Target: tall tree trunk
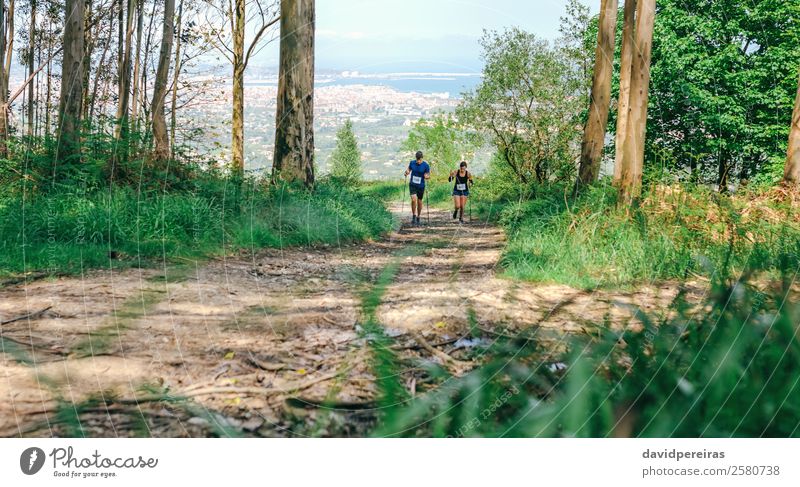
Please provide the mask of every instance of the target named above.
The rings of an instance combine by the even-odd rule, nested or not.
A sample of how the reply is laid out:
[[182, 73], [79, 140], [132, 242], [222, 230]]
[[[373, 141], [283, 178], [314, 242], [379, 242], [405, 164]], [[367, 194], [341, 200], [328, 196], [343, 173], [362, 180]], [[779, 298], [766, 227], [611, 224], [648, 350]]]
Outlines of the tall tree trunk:
[[149, 55], [151, 50], [154, 24], [158, 2], [153, 2], [151, 13], [149, 17], [149, 23], [147, 31], [147, 36], [145, 41], [144, 54], [142, 62], [143, 69], [141, 71], [141, 101], [140, 108], [142, 111], [141, 119], [147, 120], [149, 125], [151, 123], [150, 110], [150, 105], [147, 100], [148, 80], [148, 68], [150, 60]]
[[273, 168], [273, 179], [282, 179], [286, 181], [301, 181], [311, 187], [314, 183], [314, 138], [313, 123], [315, 6], [313, 0], [282, 0], [280, 26], [281, 37], [276, 125], [275, 150]]
[[[35, 101], [34, 120], [34, 137], [40, 137], [41, 127], [41, 115], [42, 111], [40, 102], [42, 90], [42, 77], [37, 75], [41, 70], [37, 70], [35, 75], [36, 79], [35, 95], [34, 97]], [[42, 56], [41, 53], [41, 42], [39, 45], [37, 56], [35, 58], [38, 65], [41, 61]]]
[[621, 193], [623, 201], [632, 202], [640, 196], [641, 192], [648, 103], [653, 29], [655, 17], [655, 0], [639, 0], [636, 15], [636, 28], [630, 92], [630, 104], [626, 138], [624, 143], [621, 180]]
[[[5, 56], [5, 73], [10, 73], [11, 66], [13, 58], [13, 54], [15, 34], [15, 0], [10, 0], [7, 15]], [[9, 88], [9, 76], [6, 76], [4, 81], [5, 85], [2, 88], [2, 92], [7, 93]], [[3, 96], [8, 96], [7, 94]]]
[[629, 114], [629, 106], [632, 62], [634, 46], [635, 18], [637, 0], [624, 0], [623, 34], [622, 39], [620, 71], [620, 89], [618, 101], [618, 110], [615, 141], [615, 160], [613, 182], [616, 186], [621, 183], [623, 151], [627, 129], [627, 125]]
[[233, 73], [232, 96], [233, 100], [232, 113], [232, 170], [235, 175], [242, 176], [244, 172], [244, 57], [245, 25], [245, 0], [235, 0], [233, 39], [233, 61], [232, 65]]
[[[27, 56], [28, 70], [28, 77], [33, 76], [35, 67], [35, 57], [34, 57], [36, 41], [36, 16], [37, 4], [36, 0], [31, 0], [30, 7], [31, 7], [29, 37], [29, 43]], [[35, 105], [34, 82], [30, 82], [28, 86], [27, 127], [27, 136], [32, 139], [34, 136], [34, 115]]]
[[[8, 153], [7, 148], [7, 136], [8, 132], [7, 123], [7, 90], [1, 89], [7, 85], [7, 73], [4, 63], [0, 63], [0, 157], [7, 157]], [[6, 16], [5, 1], [0, 1], [0, 53], [4, 52], [6, 41], [5, 35], [6, 31]]]
[[[102, 77], [99, 72], [105, 64], [106, 58], [110, 49], [113, 35], [109, 34], [106, 39], [106, 41], [98, 63], [97, 72], [94, 79], [93, 86], [90, 95], [85, 98], [85, 104], [89, 106], [84, 107], [84, 112], [90, 121], [94, 119], [96, 103], [98, 98], [100, 83]], [[87, 69], [84, 73], [88, 73]], [[88, 64], [91, 61], [87, 60]], [[113, 22], [113, 16], [111, 20]]]
[[3, 63], [3, 74], [0, 80], [0, 156], [5, 157], [8, 155], [8, 149], [9, 119], [8, 92], [10, 73], [10, 68], [13, 56], [14, 28], [15, 0], [10, 0], [8, 8], [4, 13], [4, 22], [0, 27], [3, 31], [2, 47], [0, 54], [4, 56]]
[[732, 168], [730, 164], [729, 154], [727, 150], [721, 150], [719, 155], [718, 168], [718, 192], [722, 194], [728, 194], [728, 189], [730, 172]]
[[[51, 133], [51, 123], [52, 101], [52, 67], [53, 47], [52, 42], [48, 42], [48, 59], [46, 69], [46, 73], [45, 80], [46, 78], [45, 110], [44, 133], [45, 139], [49, 141]], [[48, 30], [52, 28], [52, 24], [48, 21]]]
[[131, 79], [131, 66], [132, 44], [136, 2], [133, 0], [127, 0], [127, 14], [122, 62], [119, 73], [120, 78], [117, 114], [116, 112], [117, 125], [115, 129], [115, 138], [118, 140], [127, 138], [128, 131]]
[[84, 0], [66, 0], [65, 26], [64, 30], [61, 92], [59, 110], [59, 123], [57, 153], [58, 159], [76, 158], [80, 156], [81, 104], [83, 89], [82, 64], [84, 60]]
[[791, 185], [797, 185], [800, 181], [800, 83], [799, 83], [793, 112], [789, 138], [787, 156], [783, 180], [784, 184]]
[[136, 38], [136, 50], [133, 71], [133, 80], [132, 78], [133, 87], [131, 117], [135, 130], [139, 131], [138, 118], [140, 82], [140, 70], [141, 50], [144, 13], [144, 9], [143, 0], [137, 0], [137, 15]]
[[124, 33], [125, 29], [124, 24], [125, 20], [124, 15], [124, 0], [116, 0], [116, 4], [117, 20], [116, 24], [117, 38], [117, 73], [118, 93], [121, 89], [121, 85], [123, 82], [122, 70], [124, 53]]
[[175, 57], [173, 75], [171, 99], [171, 112], [170, 139], [172, 152], [173, 159], [175, 155], [176, 139], [177, 115], [178, 86], [180, 74], [182, 67], [181, 49], [182, 45], [182, 27], [183, 7], [184, 1], [180, 0], [178, 9], [176, 42], [175, 51]]
[[175, 0], [165, 0], [164, 7], [164, 16], [162, 40], [158, 65], [154, 86], [154, 91], [152, 105], [152, 128], [154, 144], [154, 160], [165, 161], [169, 159], [171, 155], [165, 115], [165, 102], [167, 87], [167, 83], [170, 67], [170, 60], [172, 53], [172, 46], [174, 34], [174, 20]]
[[[85, 120], [92, 120], [90, 109], [93, 102], [91, 89], [91, 75], [92, 59], [96, 42], [95, 39], [102, 28], [100, 21], [95, 28], [95, 32], [92, 31], [92, 25], [94, 21], [93, 4], [93, 0], [86, 0], [86, 20], [84, 34], [84, 50], [83, 77], [84, 89], [82, 99], [82, 115]], [[101, 62], [98, 67], [103, 65]]]
[[612, 79], [618, 4], [618, 0], [601, 0], [601, 6], [592, 86], [590, 100], [589, 116], [584, 130], [578, 179], [576, 185], [576, 192], [583, 186], [594, 183], [598, 177], [607, 128], [610, 105], [611, 85]]

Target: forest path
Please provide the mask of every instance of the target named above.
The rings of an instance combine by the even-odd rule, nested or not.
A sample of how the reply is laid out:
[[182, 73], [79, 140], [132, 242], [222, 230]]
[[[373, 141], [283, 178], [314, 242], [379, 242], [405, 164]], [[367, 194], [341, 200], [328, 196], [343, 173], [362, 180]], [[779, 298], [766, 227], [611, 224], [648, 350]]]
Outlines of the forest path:
[[[628, 321], [629, 311], [619, 302], [661, 309], [675, 296], [675, 284], [641, 287], [634, 292], [582, 291], [565, 286], [520, 283], [495, 276], [505, 238], [500, 228], [483, 222], [456, 224], [446, 210], [430, 209], [430, 224], [415, 228], [406, 224], [382, 241], [313, 249], [272, 249], [232, 256], [201, 264], [118, 271], [93, 271], [80, 278], [60, 278], [0, 288], [0, 321], [14, 320], [0, 326], [0, 436], [208, 436], [361, 435], [367, 431], [378, 392], [367, 322], [376, 322], [403, 363], [437, 362], [446, 366], [458, 364], [456, 374], [478, 364], [474, 348], [521, 329], [535, 329], [538, 337], [556, 352], [570, 333], [593, 333], [595, 323]], [[411, 394], [424, 390], [424, 370], [410, 366], [399, 375]], [[348, 420], [331, 418], [329, 406], [342, 409]]]

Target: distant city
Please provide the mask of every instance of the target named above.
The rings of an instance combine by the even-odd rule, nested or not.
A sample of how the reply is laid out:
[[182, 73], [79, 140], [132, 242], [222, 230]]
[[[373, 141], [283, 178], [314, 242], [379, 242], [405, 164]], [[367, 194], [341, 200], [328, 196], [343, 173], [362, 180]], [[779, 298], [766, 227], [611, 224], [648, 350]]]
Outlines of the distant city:
[[[315, 97], [316, 161], [319, 174], [329, 173], [329, 158], [335, 146], [336, 132], [348, 118], [352, 121], [362, 154], [365, 179], [372, 180], [391, 178], [400, 173], [411, 156], [401, 150], [412, 125], [421, 118], [429, 118], [437, 113], [454, 111], [463, 92], [477, 86], [481, 75], [465, 73], [385, 73], [377, 74], [346, 71], [338, 73], [318, 73]], [[261, 77], [248, 79], [245, 86], [245, 155], [247, 171], [253, 173], [269, 171], [272, 165], [277, 87], [277, 77], [266, 75]], [[216, 152], [223, 161], [229, 155], [230, 125], [230, 87], [224, 84], [215, 93], [181, 111], [182, 127], [195, 127], [201, 129], [203, 136], [193, 143], [205, 152]]]
[[[330, 156], [335, 146], [336, 132], [348, 118], [352, 121], [362, 154], [365, 179], [372, 180], [391, 178], [400, 173], [412, 156], [410, 151], [403, 152], [402, 147], [412, 125], [421, 118], [430, 118], [436, 114], [453, 112], [463, 93], [477, 86], [482, 78], [478, 73], [434, 73], [418, 72], [372, 73], [353, 71], [322, 71], [316, 73], [315, 126], [316, 163], [319, 174], [329, 173]], [[207, 88], [193, 92], [194, 98], [178, 111], [179, 140], [184, 139], [200, 153], [211, 156], [220, 161], [227, 161], [230, 156], [230, 127], [231, 97], [230, 82], [223, 69], [206, 70], [215, 74], [200, 79], [212, 82]], [[272, 70], [254, 67], [245, 84], [245, 153], [246, 171], [257, 174], [270, 171], [272, 166], [277, 88], [277, 76]], [[17, 86], [24, 80], [25, 72], [15, 67], [12, 71], [10, 86]], [[12, 123], [22, 120], [23, 101], [19, 101], [12, 109]]]

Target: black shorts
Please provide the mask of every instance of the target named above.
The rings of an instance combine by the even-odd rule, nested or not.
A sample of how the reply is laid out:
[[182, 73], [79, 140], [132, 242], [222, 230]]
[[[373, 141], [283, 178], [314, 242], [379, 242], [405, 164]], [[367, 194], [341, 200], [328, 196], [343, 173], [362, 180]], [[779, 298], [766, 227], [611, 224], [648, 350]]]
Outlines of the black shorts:
[[423, 199], [425, 190], [425, 188], [412, 185], [410, 185], [409, 188], [410, 195], [412, 196], [416, 195], [418, 199]]

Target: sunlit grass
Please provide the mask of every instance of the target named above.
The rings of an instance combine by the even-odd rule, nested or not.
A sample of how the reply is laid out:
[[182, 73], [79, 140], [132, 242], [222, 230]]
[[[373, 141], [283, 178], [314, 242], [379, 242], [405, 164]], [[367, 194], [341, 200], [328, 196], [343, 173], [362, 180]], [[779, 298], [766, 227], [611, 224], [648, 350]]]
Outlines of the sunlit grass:
[[617, 206], [615, 188], [600, 185], [575, 200], [556, 190], [538, 195], [535, 199], [504, 203], [500, 218], [507, 231], [508, 242], [503, 258], [506, 276], [529, 281], [561, 283], [583, 288], [610, 287], [629, 287], [645, 282], [668, 279], [683, 279], [694, 274], [704, 274], [710, 266], [754, 267], [773, 272], [778, 266], [777, 256], [783, 255], [797, 262], [800, 257], [800, 225], [780, 202], [759, 200], [757, 196], [724, 197], [702, 188], [681, 187], [666, 195], [665, 191], [648, 193], [639, 208]]
[[321, 184], [314, 192], [266, 186], [254, 182], [242, 191], [220, 185], [199, 187], [194, 191], [138, 192], [127, 187], [85, 194], [63, 191], [39, 194], [27, 198], [15, 197], [4, 198], [0, 207], [0, 275], [42, 270], [53, 274], [77, 273], [90, 268], [147, 264], [177, 257], [198, 258], [237, 250], [327, 244], [339, 244], [378, 237], [392, 229], [392, 217], [380, 199], [355, 191]]

